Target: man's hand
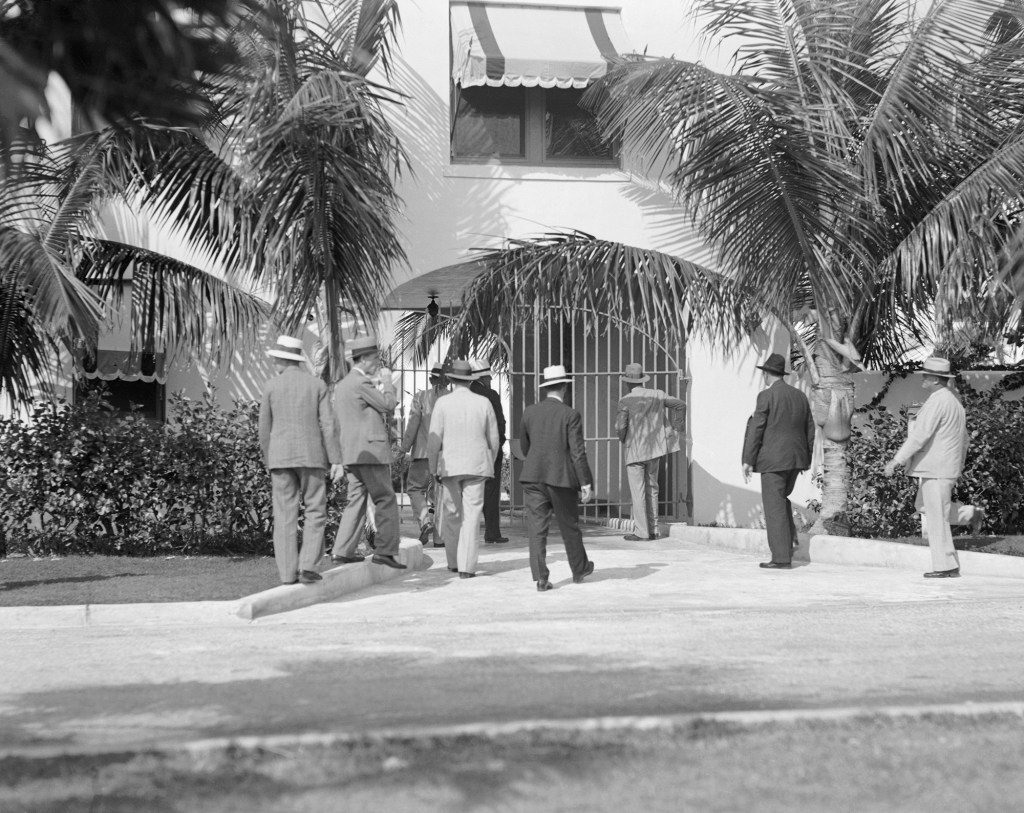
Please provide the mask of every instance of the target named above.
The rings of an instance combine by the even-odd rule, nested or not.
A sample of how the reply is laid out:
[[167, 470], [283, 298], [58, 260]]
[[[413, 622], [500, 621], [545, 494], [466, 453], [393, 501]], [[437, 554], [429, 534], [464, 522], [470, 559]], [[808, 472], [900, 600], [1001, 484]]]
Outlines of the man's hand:
[[592, 485], [584, 485], [581, 489], [581, 497], [580, 499], [581, 503], [587, 503], [591, 500], [593, 496], [593, 492]]
[[338, 479], [344, 476], [344, 464], [333, 464], [330, 468], [328, 475], [328, 479]]
[[752, 466], [748, 464], [742, 464], [742, 472], [745, 484], [749, 482], [753, 471]]
[[899, 464], [894, 461], [891, 461], [884, 466], [883, 472], [886, 477], [892, 477], [895, 473], [896, 469]]

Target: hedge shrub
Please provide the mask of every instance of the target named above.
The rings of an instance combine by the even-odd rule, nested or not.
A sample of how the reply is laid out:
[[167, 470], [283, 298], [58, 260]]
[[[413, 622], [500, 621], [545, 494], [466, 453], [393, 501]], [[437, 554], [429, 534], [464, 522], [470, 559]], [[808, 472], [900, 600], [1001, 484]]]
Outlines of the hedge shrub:
[[[0, 420], [0, 533], [8, 551], [38, 555], [80, 553], [136, 555], [222, 553], [272, 554], [272, 512], [270, 482], [258, 444], [258, 402], [237, 402], [229, 410], [218, 405], [211, 390], [198, 400], [172, 395], [167, 425], [154, 423], [137, 414], [118, 414], [96, 393], [76, 404], [38, 403], [28, 423], [15, 418]], [[332, 540], [345, 498], [345, 487], [330, 487], [327, 538]]]
[[[1003, 400], [1004, 387], [981, 393], [959, 379], [961, 398], [965, 408], [970, 439], [965, 469], [954, 490], [953, 499], [983, 507], [986, 512], [982, 533], [1013, 534], [1024, 531], [1024, 402]], [[847, 518], [853, 536], [899, 537], [920, 535], [920, 519], [913, 508], [918, 482], [899, 471], [895, 477], [886, 479], [882, 470], [907, 437], [907, 408], [895, 413], [880, 406], [869, 410], [857, 421], [847, 452], [850, 469], [850, 482]]]

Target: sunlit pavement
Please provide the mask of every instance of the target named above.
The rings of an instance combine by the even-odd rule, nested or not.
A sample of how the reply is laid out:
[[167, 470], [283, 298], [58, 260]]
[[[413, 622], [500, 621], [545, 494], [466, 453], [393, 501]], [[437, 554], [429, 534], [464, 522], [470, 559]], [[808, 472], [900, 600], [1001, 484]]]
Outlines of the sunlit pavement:
[[426, 549], [433, 566], [341, 600], [247, 623], [232, 617], [220, 606], [168, 605], [135, 624], [129, 606], [97, 626], [45, 626], [46, 607], [29, 623], [11, 623], [25, 613], [0, 615], [0, 751], [30, 753], [128, 748], [225, 736], [369, 731], [385, 728], [727, 711], [1017, 701], [1024, 699], [1024, 601], [1022, 580], [987, 578], [924, 580], [920, 574], [880, 568], [808, 564], [784, 572], [758, 569], [758, 558], [670, 540], [627, 544], [619, 531], [587, 528], [586, 544], [597, 569], [583, 584], [573, 585], [557, 535], [548, 544], [553, 591], [538, 594], [530, 577], [526, 541], [514, 526], [505, 545], [482, 545], [477, 579], [462, 580], [445, 569], [444, 549]]

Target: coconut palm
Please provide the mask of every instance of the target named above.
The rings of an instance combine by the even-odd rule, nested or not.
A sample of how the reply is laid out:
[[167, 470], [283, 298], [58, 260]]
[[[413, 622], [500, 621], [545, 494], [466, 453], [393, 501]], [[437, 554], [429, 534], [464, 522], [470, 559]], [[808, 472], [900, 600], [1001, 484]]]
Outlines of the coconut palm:
[[[724, 73], [692, 61], [635, 57], [623, 61], [586, 96], [606, 137], [620, 140], [635, 165], [676, 195], [681, 223], [694, 224], [715, 255], [716, 268], [746, 303], [790, 331], [795, 356], [814, 385], [814, 414], [825, 435], [823, 520], [835, 517], [845, 507], [845, 447], [852, 408], [852, 368], [895, 360], [924, 337], [935, 314], [980, 320], [1007, 317], [999, 271], [1019, 208], [1024, 172], [1024, 56], [1018, 0], [937, 0], [919, 9], [911, 0], [705, 0], [698, 5], [709, 41], [735, 47], [734, 72]], [[594, 289], [631, 282], [630, 313], [643, 325], [684, 335], [693, 326], [735, 337], [737, 308], [701, 307], [707, 296], [721, 296], [712, 276], [699, 275], [700, 286], [653, 252], [550, 234], [526, 250], [520, 243], [484, 258], [488, 269], [469, 291], [456, 332], [468, 335], [509, 316], [528, 321], [541, 305], [561, 305], [577, 286], [560, 276], [585, 273]], [[665, 299], [667, 288], [688, 302], [684, 309]]]
[[[244, 57], [239, 70], [206, 82], [206, 113], [199, 128], [173, 128], [138, 117], [81, 135], [55, 148], [58, 199], [77, 189], [93, 191], [86, 217], [107, 201], [119, 200], [146, 218], [176, 230], [186, 244], [208, 261], [202, 269], [123, 242], [97, 238], [87, 227], [71, 236], [62, 255], [107, 303], [114, 304], [129, 273], [132, 280], [133, 346], [140, 349], [157, 341], [183, 352], [225, 355], [256, 338], [268, 312], [249, 291], [272, 300], [272, 316], [285, 331], [297, 330], [311, 314], [323, 314], [330, 361], [324, 376], [335, 378], [344, 372], [339, 311], [343, 300], [367, 320], [374, 317], [392, 265], [405, 259], [391, 223], [399, 205], [393, 186], [402, 158], [397, 139], [382, 116], [382, 103], [396, 101], [398, 95], [366, 78], [373, 69], [382, 68], [386, 77], [398, 18], [396, 0], [332, 3], [267, 0], [235, 26], [233, 48]], [[220, 266], [224, 280], [216, 280], [205, 271]], [[95, 336], [94, 325], [86, 324], [78, 333]]]

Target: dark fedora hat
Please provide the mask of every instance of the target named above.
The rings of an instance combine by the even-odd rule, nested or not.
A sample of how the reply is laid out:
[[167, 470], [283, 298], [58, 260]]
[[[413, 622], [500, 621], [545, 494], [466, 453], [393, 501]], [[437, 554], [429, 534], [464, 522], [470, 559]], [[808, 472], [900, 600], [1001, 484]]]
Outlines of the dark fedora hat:
[[786, 363], [784, 357], [780, 354], [772, 353], [763, 365], [758, 365], [756, 368], [777, 375], [786, 375]]

